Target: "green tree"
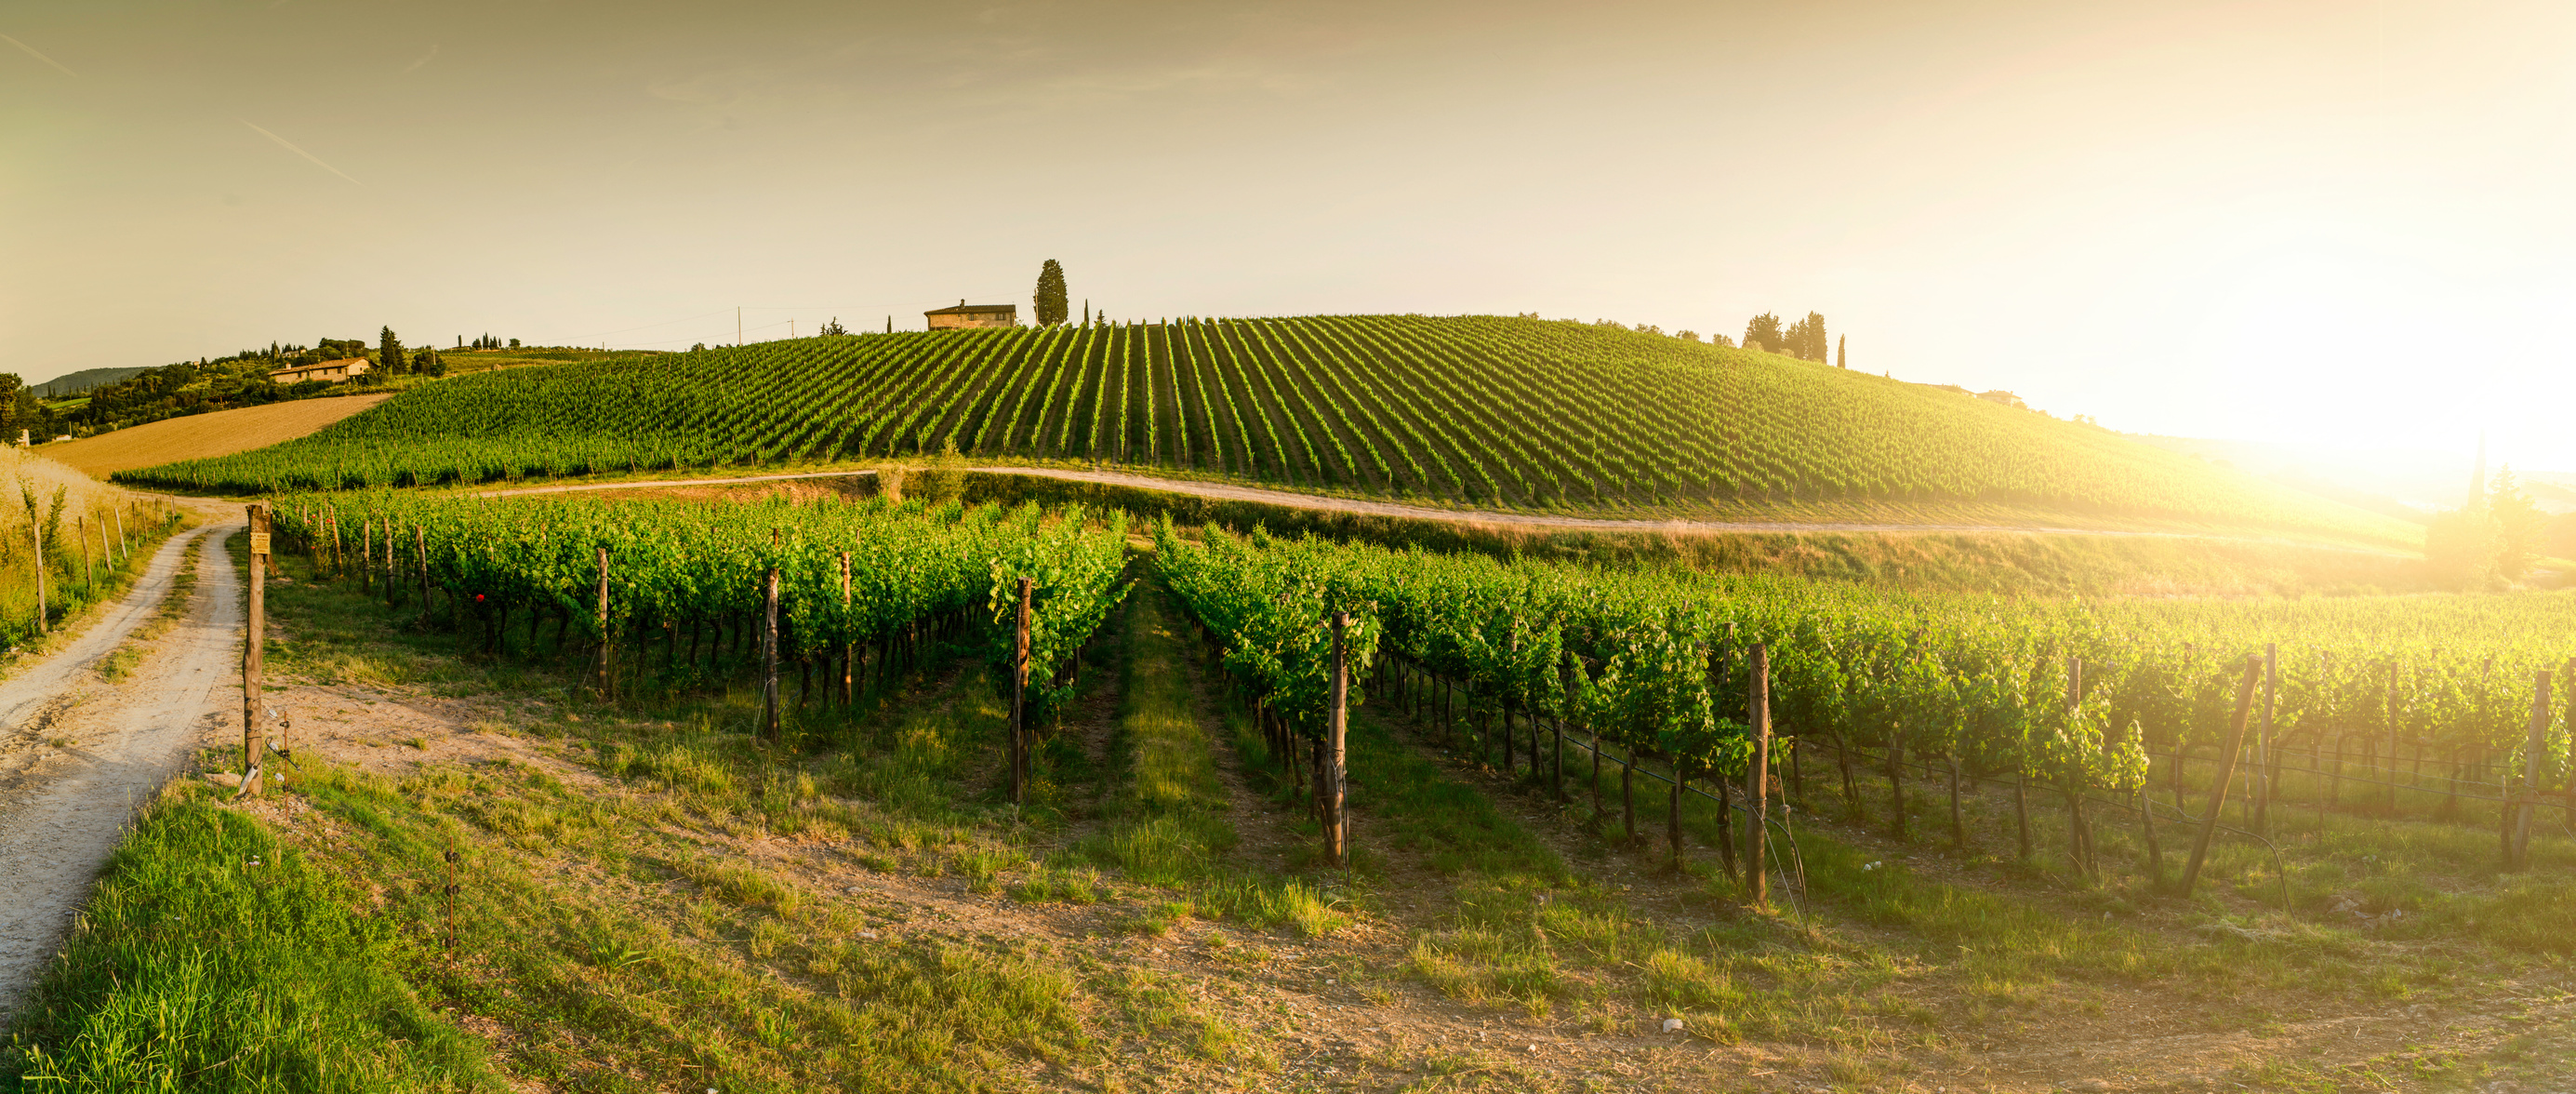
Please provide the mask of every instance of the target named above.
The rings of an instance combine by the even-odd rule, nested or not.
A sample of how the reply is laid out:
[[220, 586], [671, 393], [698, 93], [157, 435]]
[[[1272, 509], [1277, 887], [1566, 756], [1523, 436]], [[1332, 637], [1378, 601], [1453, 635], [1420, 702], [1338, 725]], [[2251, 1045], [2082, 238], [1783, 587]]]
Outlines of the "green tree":
[[2497, 566], [2504, 549], [2504, 536], [2494, 514], [2483, 505], [2445, 512], [2434, 517], [2426, 531], [2425, 556], [2435, 582], [2459, 590], [2486, 588], [2501, 579]]
[[1838, 368], [1848, 369], [1847, 342], [1847, 335], [1836, 340], [1836, 354]]
[[398, 374], [406, 371], [406, 359], [403, 346], [391, 328], [387, 326], [381, 329], [377, 360], [379, 369], [389, 375]]
[[2542, 538], [2542, 549], [2547, 555], [2562, 559], [2576, 559], [2576, 512], [2567, 512], [2551, 517], [2544, 527]]
[[2505, 580], [2514, 581], [2526, 577], [2541, 554], [2550, 516], [2538, 509], [2531, 497], [2520, 490], [2518, 480], [2510, 466], [2500, 468], [2491, 485], [2485, 505], [2496, 526], [2497, 543], [2496, 574]]
[[817, 332], [818, 336], [848, 336], [848, 330], [839, 323], [836, 316]]
[[21, 396], [27, 394], [25, 385], [19, 374], [0, 374], [0, 444], [15, 444], [17, 430], [22, 428], [24, 414], [21, 404]]
[[1830, 342], [1827, 336], [1824, 319], [1821, 314], [1811, 311], [1806, 317], [1795, 322], [1781, 335], [1777, 350], [1804, 360], [1824, 362], [1829, 359]]
[[1034, 303], [1035, 321], [1040, 325], [1063, 324], [1069, 317], [1067, 288], [1063, 270], [1057, 260], [1049, 259], [1044, 262], [1036, 284]]
[[1769, 352], [1781, 352], [1784, 343], [1781, 322], [1775, 314], [1766, 312], [1752, 318], [1749, 322], [1742, 340], [1744, 348], [1761, 350]]

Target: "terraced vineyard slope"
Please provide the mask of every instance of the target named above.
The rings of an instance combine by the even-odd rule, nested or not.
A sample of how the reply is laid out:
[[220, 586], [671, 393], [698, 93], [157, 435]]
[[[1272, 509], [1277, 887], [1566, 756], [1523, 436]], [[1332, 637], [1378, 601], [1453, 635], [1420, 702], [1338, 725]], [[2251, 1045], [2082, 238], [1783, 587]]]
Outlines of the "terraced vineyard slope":
[[1333, 316], [828, 337], [633, 360], [589, 362], [463, 377], [423, 387], [310, 437], [255, 452], [121, 473], [122, 480], [170, 488], [263, 491], [486, 481], [514, 477], [797, 463], [936, 454], [949, 444], [972, 457], [1118, 464], [1340, 492], [1539, 509], [1642, 508], [1704, 510], [1831, 500], [2004, 504], [2070, 512], [2199, 519], [2404, 539], [2397, 523], [2092, 428], [1934, 388], [1609, 326], [1491, 317]]

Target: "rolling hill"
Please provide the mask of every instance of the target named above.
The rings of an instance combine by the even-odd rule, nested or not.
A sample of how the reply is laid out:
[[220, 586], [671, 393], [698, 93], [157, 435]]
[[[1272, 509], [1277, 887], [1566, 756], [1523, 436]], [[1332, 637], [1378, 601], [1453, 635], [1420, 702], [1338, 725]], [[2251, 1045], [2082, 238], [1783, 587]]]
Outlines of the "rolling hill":
[[259, 451], [119, 473], [121, 481], [176, 489], [252, 491], [490, 481], [512, 477], [771, 465], [934, 455], [950, 444], [972, 457], [1116, 465], [1317, 490], [1487, 507], [1675, 513], [1761, 512], [1806, 503], [1984, 504], [2058, 513], [2173, 518], [2407, 541], [2403, 524], [2083, 425], [1950, 392], [1782, 357], [1603, 325], [1493, 317], [1339, 316], [808, 338], [657, 357], [508, 370], [431, 383], [311, 436]]
[[390, 394], [376, 394], [298, 400], [170, 418], [44, 447], [43, 454], [92, 476], [103, 477], [118, 471], [166, 463], [174, 460], [211, 457], [252, 450], [303, 436], [384, 402]]
[[30, 390], [42, 398], [61, 398], [79, 394], [100, 386], [125, 380], [149, 370], [144, 367], [115, 367], [86, 369], [63, 375], [42, 383], [29, 385]]

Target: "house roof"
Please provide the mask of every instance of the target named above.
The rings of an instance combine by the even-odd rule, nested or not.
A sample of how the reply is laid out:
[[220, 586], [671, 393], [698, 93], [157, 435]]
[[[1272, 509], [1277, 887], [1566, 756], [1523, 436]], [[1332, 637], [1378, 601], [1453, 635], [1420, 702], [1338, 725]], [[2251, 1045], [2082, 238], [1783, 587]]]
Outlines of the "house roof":
[[961, 314], [972, 313], [994, 313], [1015, 314], [1016, 304], [987, 304], [967, 305], [962, 302], [958, 306], [926, 311], [925, 315]]
[[326, 361], [308, 365], [293, 366], [269, 370], [270, 377], [282, 375], [312, 372], [336, 368], [345, 368], [366, 365], [369, 359], [360, 357]]

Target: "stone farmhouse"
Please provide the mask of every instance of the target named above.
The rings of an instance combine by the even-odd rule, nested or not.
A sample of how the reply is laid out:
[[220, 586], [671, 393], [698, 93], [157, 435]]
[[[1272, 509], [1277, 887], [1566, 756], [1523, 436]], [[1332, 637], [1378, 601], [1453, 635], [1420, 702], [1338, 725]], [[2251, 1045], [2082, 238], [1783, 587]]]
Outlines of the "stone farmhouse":
[[269, 378], [276, 384], [289, 384], [310, 380], [318, 380], [337, 383], [365, 374], [369, 371], [370, 363], [365, 357], [355, 357], [269, 371]]
[[968, 305], [962, 298], [958, 306], [924, 312], [930, 330], [995, 328], [1016, 326], [1016, 304]]

